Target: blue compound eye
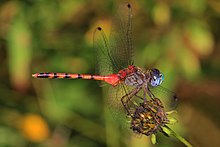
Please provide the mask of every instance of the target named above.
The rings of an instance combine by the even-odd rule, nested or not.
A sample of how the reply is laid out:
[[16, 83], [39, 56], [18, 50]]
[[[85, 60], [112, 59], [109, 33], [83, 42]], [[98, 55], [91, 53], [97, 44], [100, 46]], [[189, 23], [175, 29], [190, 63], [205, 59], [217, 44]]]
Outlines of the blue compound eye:
[[164, 80], [164, 76], [161, 72], [160, 74], [160, 83], [159, 86]]
[[151, 86], [155, 87], [159, 85], [161, 80], [160, 79], [159, 77], [155, 76], [153, 76], [151, 80]]
[[161, 85], [161, 83], [162, 83], [164, 79], [164, 75], [162, 73], [161, 74], [159, 70], [155, 69], [153, 71], [152, 69], [152, 74], [151, 81], [150, 82], [151, 86], [155, 87]]

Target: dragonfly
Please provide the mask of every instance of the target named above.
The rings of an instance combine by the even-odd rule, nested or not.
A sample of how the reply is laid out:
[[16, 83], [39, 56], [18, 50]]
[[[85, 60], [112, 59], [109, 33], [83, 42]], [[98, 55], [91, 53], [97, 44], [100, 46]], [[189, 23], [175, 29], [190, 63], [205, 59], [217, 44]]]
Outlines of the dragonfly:
[[177, 98], [174, 93], [161, 86], [161, 85], [164, 80], [164, 76], [162, 72], [157, 68], [147, 69], [143, 69], [139, 67], [134, 64], [133, 56], [132, 29], [132, 5], [129, 3], [121, 5], [117, 7], [116, 15], [113, 19], [111, 31], [109, 39], [107, 37], [105, 33], [101, 27], [97, 27], [94, 32], [93, 36], [93, 40], [94, 50], [96, 53], [96, 74], [89, 74], [67, 73], [45, 73], [47, 72], [31, 74], [33, 77], [38, 78], [63, 79], [75, 79], [96, 80], [101, 82], [102, 84], [105, 83], [110, 86], [109, 90], [108, 103], [109, 108], [113, 115], [117, 118], [121, 117], [121, 112], [119, 111], [124, 111], [125, 113], [130, 114], [129, 107], [130, 102], [134, 99], [137, 99], [141, 101], [147, 102], [148, 99], [154, 99], [158, 97], [175, 105], [177, 101]]

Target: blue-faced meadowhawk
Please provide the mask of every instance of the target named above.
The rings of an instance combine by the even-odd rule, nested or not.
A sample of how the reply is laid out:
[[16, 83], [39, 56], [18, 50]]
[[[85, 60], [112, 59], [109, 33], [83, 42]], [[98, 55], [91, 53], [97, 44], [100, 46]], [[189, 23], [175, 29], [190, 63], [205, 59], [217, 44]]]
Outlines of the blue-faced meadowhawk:
[[112, 111], [114, 116], [120, 113], [119, 111], [124, 111], [129, 115], [130, 113], [129, 108], [130, 102], [134, 99], [138, 99], [146, 103], [148, 99], [152, 99], [158, 98], [163, 99], [173, 105], [175, 105], [177, 101], [175, 94], [159, 85], [161, 85], [164, 79], [164, 76], [158, 69], [154, 68], [146, 70], [141, 68], [134, 65], [133, 56], [132, 33], [132, 7], [130, 3], [125, 4], [127, 5], [122, 5], [117, 10], [115, 18], [113, 20], [112, 27], [109, 39], [107, 39], [106, 35], [101, 27], [97, 27], [94, 32], [93, 40], [94, 48], [96, 52], [96, 67], [97, 75], [87, 74], [58, 73], [36, 73], [31, 76], [37, 78], [66, 79], [80, 79], [97, 80], [111, 85], [109, 92], [108, 105]]

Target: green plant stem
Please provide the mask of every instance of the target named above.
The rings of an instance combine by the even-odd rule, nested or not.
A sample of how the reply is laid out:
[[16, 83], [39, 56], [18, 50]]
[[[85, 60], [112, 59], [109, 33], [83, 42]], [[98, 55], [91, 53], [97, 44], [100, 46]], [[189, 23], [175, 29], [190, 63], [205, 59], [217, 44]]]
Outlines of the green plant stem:
[[182, 142], [182, 143], [188, 147], [193, 147], [192, 144], [191, 144], [185, 139], [181, 136], [176, 133], [171, 129], [167, 126], [165, 127], [170, 130], [171, 134], [172, 135]]

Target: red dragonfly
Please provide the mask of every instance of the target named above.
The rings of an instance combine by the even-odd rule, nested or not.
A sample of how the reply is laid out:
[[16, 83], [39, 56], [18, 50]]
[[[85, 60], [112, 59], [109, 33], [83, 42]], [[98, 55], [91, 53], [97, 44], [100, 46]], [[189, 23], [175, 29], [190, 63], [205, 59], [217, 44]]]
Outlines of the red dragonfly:
[[125, 110], [126, 114], [130, 114], [129, 107], [131, 99], [138, 99], [146, 102], [148, 98], [149, 99], [160, 98], [166, 101], [172, 101], [172, 104], [176, 103], [177, 99], [175, 95], [171, 92], [164, 88], [160, 86], [164, 79], [163, 74], [159, 70], [155, 68], [147, 70], [144, 70], [134, 65], [133, 56], [132, 33], [132, 7], [130, 3], [125, 4], [127, 5], [122, 5], [117, 9], [116, 16], [113, 21], [112, 28], [109, 41], [107, 38], [102, 28], [98, 26], [94, 32], [93, 41], [97, 56], [96, 61], [97, 65], [96, 66], [97, 75], [85, 74], [59, 73], [36, 73], [31, 76], [38, 78], [65, 79], [79, 79], [98, 80], [108, 84], [112, 85], [109, 92], [108, 105], [112, 112], [114, 116], [120, 114], [119, 111]]

